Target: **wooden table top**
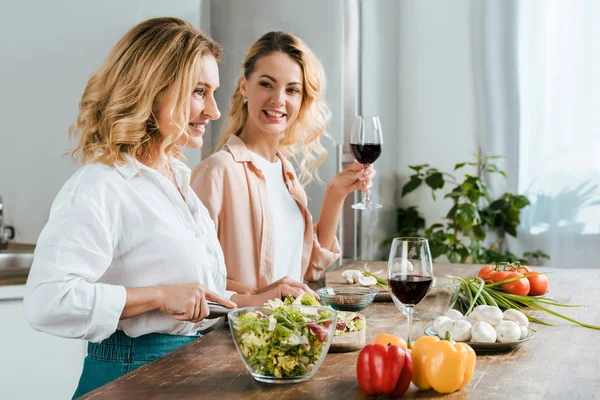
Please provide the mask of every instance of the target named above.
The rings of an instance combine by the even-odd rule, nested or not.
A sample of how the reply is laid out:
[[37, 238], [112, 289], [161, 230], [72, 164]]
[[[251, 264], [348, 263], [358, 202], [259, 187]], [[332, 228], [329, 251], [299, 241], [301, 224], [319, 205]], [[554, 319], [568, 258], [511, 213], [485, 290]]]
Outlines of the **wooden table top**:
[[[355, 371], [358, 352], [327, 355], [325, 360], [311, 380], [300, 384], [272, 385], [257, 382], [252, 377], [237, 354], [228, 327], [220, 322], [215, 331], [86, 395], [85, 399], [192, 399], [196, 398], [247, 399], [367, 399], [358, 386]], [[531, 399], [600, 399], [600, 331], [584, 328], [538, 311], [527, 312], [555, 325], [551, 326], [532, 325], [537, 331], [535, 338], [508, 352], [478, 355], [475, 373], [469, 385], [461, 391], [447, 396], [431, 391], [419, 391], [413, 384], [403, 398], [501, 399], [508, 398]], [[551, 297], [560, 301], [583, 305], [582, 307], [556, 310], [561, 313], [590, 324], [600, 325], [600, 309], [597, 285], [600, 280], [600, 269], [564, 269], [538, 268], [549, 273]], [[391, 302], [377, 302], [362, 312], [367, 316], [367, 342], [374, 340], [379, 334], [385, 332], [407, 337], [407, 321]], [[479, 267], [469, 265], [435, 264], [436, 275], [443, 273], [466, 276], [476, 273]], [[430, 327], [433, 321], [414, 321], [414, 337], [423, 336], [425, 328]]]

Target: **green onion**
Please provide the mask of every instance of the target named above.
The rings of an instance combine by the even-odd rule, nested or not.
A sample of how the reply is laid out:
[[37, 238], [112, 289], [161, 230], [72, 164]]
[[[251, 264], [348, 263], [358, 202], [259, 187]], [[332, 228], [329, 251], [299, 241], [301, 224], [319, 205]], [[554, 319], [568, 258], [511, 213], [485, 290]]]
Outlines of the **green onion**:
[[[580, 305], [567, 304], [544, 296], [523, 296], [506, 293], [494, 288], [503, 284], [538, 274], [532, 274], [521, 277], [515, 277], [504, 280], [500, 282], [486, 284], [479, 276], [465, 278], [454, 276], [450, 277], [460, 284], [457, 293], [452, 297], [450, 308], [457, 306], [465, 315], [469, 315], [477, 305], [488, 305], [498, 307], [503, 310], [510, 309], [516, 309], [518, 310], [529, 307], [536, 309], [581, 326], [592, 329], [600, 330], [600, 326], [586, 324], [561, 314], [548, 308], [548, 306], [561, 307], [580, 307]], [[527, 316], [530, 321], [543, 325], [552, 325], [535, 317]]]
[[377, 276], [370, 271], [366, 270], [368, 269], [363, 269], [363, 271], [362, 271], [365, 276], [370, 276], [375, 278], [377, 282], [377, 286], [384, 288], [388, 286], [388, 281]]

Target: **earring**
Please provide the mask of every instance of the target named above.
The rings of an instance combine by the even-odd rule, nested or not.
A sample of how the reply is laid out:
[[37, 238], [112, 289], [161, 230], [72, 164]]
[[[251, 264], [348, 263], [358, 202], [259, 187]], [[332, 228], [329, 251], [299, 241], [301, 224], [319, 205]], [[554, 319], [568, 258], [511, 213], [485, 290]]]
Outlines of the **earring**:
[[244, 97], [243, 101], [245, 105], [246, 103], [247, 105], [248, 99]]

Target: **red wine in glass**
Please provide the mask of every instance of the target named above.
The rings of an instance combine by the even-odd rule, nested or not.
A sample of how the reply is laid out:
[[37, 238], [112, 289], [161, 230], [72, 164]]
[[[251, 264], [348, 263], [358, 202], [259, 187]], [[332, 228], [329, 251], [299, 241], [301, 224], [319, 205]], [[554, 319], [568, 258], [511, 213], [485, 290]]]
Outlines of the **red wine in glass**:
[[[350, 149], [352, 154], [357, 161], [367, 168], [377, 160], [381, 153], [383, 140], [381, 124], [378, 116], [359, 116], [354, 117], [351, 131], [350, 140]], [[381, 204], [371, 202], [369, 191], [367, 191], [362, 202], [356, 203], [351, 205], [352, 209], [364, 210], [375, 209], [382, 208]]]
[[352, 154], [357, 161], [362, 164], [367, 166], [373, 163], [377, 160], [381, 153], [381, 144], [373, 143], [368, 143], [360, 144], [350, 143], [350, 149]]
[[431, 276], [411, 275], [405, 275], [399, 274], [397, 275], [393, 275], [389, 280], [390, 289], [396, 298], [405, 305], [416, 305], [426, 296], [432, 283], [433, 279]]
[[411, 237], [399, 237], [393, 239], [388, 262], [388, 277], [389, 287], [394, 301], [397, 305], [399, 309], [405, 308], [407, 313], [408, 331], [408, 343], [412, 343], [412, 330], [413, 310], [414, 306], [423, 300], [426, 296], [433, 282], [433, 264], [427, 238]]

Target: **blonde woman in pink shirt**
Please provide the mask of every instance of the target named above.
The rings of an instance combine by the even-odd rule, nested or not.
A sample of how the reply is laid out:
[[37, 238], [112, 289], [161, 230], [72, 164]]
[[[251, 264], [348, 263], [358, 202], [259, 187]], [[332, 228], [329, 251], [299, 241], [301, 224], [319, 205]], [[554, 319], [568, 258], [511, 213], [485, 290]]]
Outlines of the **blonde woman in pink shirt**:
[[[251, 47], [243, 62], [243, 73], [230, 102], [227, 122], [221, 141], [222, 149], [198, 165], [192, 173], [191, 185], [208, 210], [216, 226], [227, 269], [227, 289], [240, 293], [259, 294], [281, 284], [297, 286], [304, 280], [317, 280], [326, 268], [340, 257], [340, 249], [335, 235], [345, 196], [356, 190], [367, 191], [375, 171], [358, 163], [350, 165], [327, 184], [319, 221], [315, 224], [307, 207], [307, 198], [303, 186], [312, 180], [327, 153], [320, 142], [331, 113], [324, 100], [325, 82], [324, 70], [318, 58], [302, 40], [291, 34], [283, 32], [269, 32], [257, 40]], [[290, 161], [290, 157], [296, 159], [300, 174], [299, 180]], [[300, 284], [301, 289], [309, 290], [306, 285]]]

